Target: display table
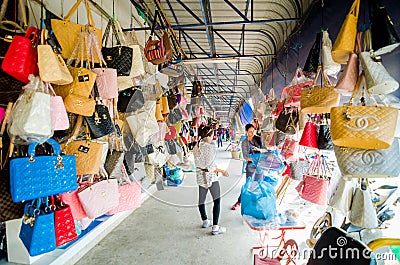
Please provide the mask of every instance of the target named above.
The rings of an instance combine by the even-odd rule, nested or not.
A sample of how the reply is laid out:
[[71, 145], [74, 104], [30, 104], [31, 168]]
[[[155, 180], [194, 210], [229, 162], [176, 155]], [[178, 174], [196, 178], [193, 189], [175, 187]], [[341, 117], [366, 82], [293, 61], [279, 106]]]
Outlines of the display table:
[[[296, 241], [292, 239], [286, 239], [285, 236], [287, 230], [292, 230], [305, 229], [306, 227], [305, 223], [301, 221], [291, 222], [287, 222], [278, 226], [271, 226], [267, 221], [250, 218], [243, 214], [243, 218], [247, 225], [253, 230], [257, 231], [261, 245], [252, 248], [254, 255], [254, 265], [269, 264], [280, 264], [280, 260], [284, 258], [285, 255], [287, 255], [287, 264], [296, 264], [294, 258], [297, 254], [298, 250], [298, 246]], [[271, 231], [277, 231], [278, 236], [270, 238], [269, 235]], [[280, 242], [276, 245], [270, 245], [267, 239], [271, 239], [275, 241]], [[272, 253], [276, 253], [276, 255], [272, 255], [272, 257], [268, 257], [269, 248], [274, 248]], [[254, 250], [258, 250], [255, 254]]]

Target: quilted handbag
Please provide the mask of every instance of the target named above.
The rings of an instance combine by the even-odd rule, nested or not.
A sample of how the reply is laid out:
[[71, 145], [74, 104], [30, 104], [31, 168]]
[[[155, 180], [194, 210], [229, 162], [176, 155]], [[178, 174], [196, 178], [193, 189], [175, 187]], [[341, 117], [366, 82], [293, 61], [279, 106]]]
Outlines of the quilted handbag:
[[118, 206], [119, 200], [118, 183], [117, 179], [109, 179], [91, 183], [89, 183], [88, 187], [78, 192], [78, 196], [83, 208], [87, 214], [88, 218], [94, 219], [102, 215]]
[[302, 198], [312, 203], [320, 205], [326, 205], [328, 200], [327, 196], [329, 188], [329, 180], [326, 176], [325, 167], [322, 160], [321, 156], [317, 155], [311, 163], [309, 168], [307, 174], [303, 176], [303, 179], [296, 188]]
[[[51, 26], [58, 41], [61, 46], [62, 50], [62, 56], [64, 59], [68, 59], [72, 53], [74, 48], [74, 42], [78, 37], [79, 33], [86, 31], [86, 27], [88, 27], [89, 31], [95, 32], [98, 37], [98, 39], [102, 39], [102, 33], [101, 29], [95, 28], [94, 22], [88, 1], [84, 0], [87, 14], [87, 23], [83, 24], [78, 24], [70, 21], [71, 17], [77, 10], [82, 1], [83, 0], [77, 0], [73, 7], [70, 10], [63, 20], [51, 19]], [[99, 62], [99, 58], [96, 55], [95, 60], [96, 64]]]
[[[118, 35], [118, 31], [116, 21], [110, 18], [105, 30], [102, 41], [103, 45], [101, 52], [106, 62], [108, 67], [116, 69], [118, 76], [129, 76], [131, 71], [132, 66], [133, 54], [133, 48], [125, 45], [121, 42], [120, 37], [121, 35], [123, 38], [123, 33]], [[112, 30], [112, 35], [116, 40], [116, 45], [112, 47], [107, 47], [108, 37], [109, 37], [110, 29]]]
[[[74, 190], [78, 188], [76, 180], [76, 160], [75, 156], [69, 155], [61, 155], [61, 150], [59, 144], [55, 141], [51, 139], [46, 141], [53, 147], [53, 156], [35, 156], [35, 148], [40, 143], [36, 142], [29, 145], [28, 151], [29, 157], [25, 157], [15, 158], [10, 161], [10, 181], [11, 193], [13, 201], [18, 202], [52, 195]], [[24, 171], [20, 169], [24, 167]]]
[[375, 208], [372, 201], [371, 192], [369, 189], [368, 185], [361, 184], [360, 186], [356, 187], [352, 200], [349, 216], [349, 220], [353, 225], [364, 228], [370, 228], [370, 229], [378, 227], [378, 220]]
[[70, 206], [61, 201], [59, 197], [54, 198], [55, 196], [50, 197], [51, 202], [51, 206], [54, 212], [54, 222], [55, 230], [56, 246], [58, 247], [68, 243], [76, 239], [77, 239], [78, 235], [76, 229], [75, 224], [71, 210]]
[[299, 180], [303, 180], [303, 176], [307, 174], [310, 164], [311, 163], [307, 160], [297, 160], [299, 161], [294, 161], [290, 162], [290, 176], [292, 179]]
[[183, 119], [183, 117], [181, 109], [179, 107], [175, 107], [177, 108], [172, 109], [168, 115], [168, 120], [170, 124], [174, 124], [177, 123]]
[[312, 86], [313, 82], [312, 80], [307, 80], [307, 79], [304, 75], [301, 68], [299, 66], [296, 70], [294, 77], [292, 81], [289, 86], [283, 88], [281, 95], [281, 99], [284, 100], [284, 106], [287, 107], [293, 106], [298, 107], [300, 107], [300, 103], [301, 93], [302, 90], [311, 86]]
[[400, 167], [397, 166], [397, 158], [400, 154], [398, 140], [396, 137], [395, 139], [389, 148], [376, 150], [344, 147], [334, 146], [334, 149], [338, 165], [343, 177], [352, 178], [375, 178], [398, 177], [400, 173]]
[[118, 186], [118, 191], [120, 195], [119, 197], [119, 201], [118, 206], [107, 212], [106, 214], [115, 214], [123, 211], [132, 210], [140, 207], [141, 205], [141, 187], [139, 183], [140, 182], [131, 182], [127, 176], [126, 179], [126, 183], [123, 184]]
[[0, 84], [2, 84], [0, 87], [0, 104], [8, 104], [8, 102], [14, 102], [18, 99], [19, 95], [23, 92], [22, 87], [26, 84], [12, 77], [11, 76], [0, 69]]
[[331, 135], [333, 143], [338, 146], [367, 149], [385, 149], [391, 146], [394, 139], [394, 135], [397, 121], [398, 111], [396, 108], [383, 106], [352, 106], [359, 91], [365, 84], [365, 80], [362, 75], [360, 75], [349, 106], [345, 106], [333, 107], [330, 114], [331, 120]]
[[108, 151], [106, 161], [104, 165], [104, 167], [107, 173], [110, 178], [115, 178], [119, 181], [123, 180], [124, 178], [123, 172], [125, 171], [124, 162], [123, 164], [124, 158], [124, 154], [126, 153], [117, 151], [113, 150], [115, 151]]
[[43, 204], [41, 199], [36, 199], [29, 202], [25, 205], [24, 214], [20, 230], [19, 237], [29, 253], [30, 256], [36, 256], [56, 249], [55, 227], [54, 224], [54, 211], [45, 206], [49, 205]]
[[10, 75], [20, 81], [24, 83], [29, 83], [28, 75], [32, 74], [36, 76], [38, 74], [37, 55], [38, 34], [38, 29], [34, 27], [29, 27], [24, 37], [20, 36], [15, 36], [8, 49], [1, 66], [2, 70], [6, 73]]
[[54, 52], [52, 46], [44, 43], [47, 38], [47, 30], [43, 29], [41, 35], [41, 45], [38, 45], [37, 49], [38, 55], [38, 63], [39, 75], [41, 79], [45, 82], [49, 82], [58, 85], [64, 85], [69, 84], [73, 82], [73, 77], [69, 71], [67, 66], [60, 54]]
[[329, 205], [335, 209], [339, 210], [343, 213], [347, 215], [348, 211], [350, 210], [351, 204], [351, 203], [355, 189], [355, 182], [352, 180], [347, 180], [343, 178], [340, 178], [338, 184], [331, 197], [329, 201]]
[[329, 76], [336, 78], [341, 69], [341, 65], [338, 63], [334, 62], [333, 58], [332, 57], [332, 43], [330, 37], [329, 39], [329, 34], [327, 30], [323, 30], [322, 33], [322, 51], [321, 60], [324, 67], [324, 72]]
[[144, 165], [146, 173], [146, 176], [150, 179], [152, 183], [155, 183], [156, 179], [155, 178], [155, 166], [152, 164], [145, 163]]
[[357, 31], [358, 16], [359, 14], [360, 0], [354, 0], [352, 5], [348, 14], [347, 14], [332, 48], [332, 57], [335, 62], [342, 64], [346, 64], [349, 58], [349, 56], [354, 50]]
[[79, 95], [71, 94], [64, 98], [64, 104], [67, 111], [68, 112], [73, 113], [84, 116], [92, 116], [95, 110], [96, 103], [94, 99], [81, 96]]
[[298, 143], [295, 139], [287, 138], [286, 138], [281, 150], [281, 155], [284, 157], [285, 161], [291, 161], [295, 160], [298, 152]]
[[311, 121], [308, 121], [306, 124], [299, 142], [299, 145], [311, 148], [315, 148], [318, 149], [317, 136], [317, 124]]
[[87, 215], [85, 211], [82, 206], [81, 202], [79, 200], [78, 193], [79, 189], [76, 190], [64, 193], [60, 195], [62, 200], [65, 204], [69, 205], [74, 220], [80, 220], [87, 217]]
[[[328, 77], [321, 71], [321, 67], [319, 67], [312, 86], [311, 88], [303, 90], [301, 92], [300, 108], [302, 113], [329, 113], [331, 108], [331, 107], [339, 105], [340, 98], [340, 94], [334, 91], [334, 87], [331, 83]], [[322, 72], [323, 84], [322, 88], [316, 85], [318, 77], [320, 72]]]
[[10, 179], [8, 174], [6, 170], [2, 171], [0, 171], [0, 222], [5, 222], [9, 220], [18, 219], [22, 217], [24, 212], [24, 203], [17, 203], [13, 202], [10, 191]]
[[64, 102], [61, 96], [57, 96], [49, 83], [45, 83], [51, 93], [50, 102], [51, 127], [53, 131], [60, 130], [64, 130], [68, 129], [70, 125], [67, 112], [65, 107]]
[[321, 46], [322, 34], [323, 33], [319, 32], [316, 34], [316, 38], [312, 47], [310, 50], [305, 63], [303, 70], [306, 74], [308, 76], [312, 76], [318, 72], [318, 67], [320, 64], [320, 56]]
[[326, 123], [324, 124], [320, 124], [319, 127], [318, 136], [317, 141], [318, 149], [323, 150], [331, 150], [333, 149], [333, 145], [330, 133], [330, 125]]
[[97, 139], [106, 135], [108, 135], [114, 132], [115, 128], [110, 116], [107, 106], [104, 105], [99, 102], [99, 103], [95, 105], [95, 109], [93, 114], [89, 117], [90, 116], [85, 116], [84, 118], [88, 126], [90, 131], [90, 135], [92, 139]]
[[371, 51], [366, 51], [360, 53], [361, 64], [364, 70], [367, 84], [368, 92], [372, 94], [388, 94], [393, 92], [399, 88], [399, 84], [388, 72], [385, 68], [380, 57], [378, 57]]

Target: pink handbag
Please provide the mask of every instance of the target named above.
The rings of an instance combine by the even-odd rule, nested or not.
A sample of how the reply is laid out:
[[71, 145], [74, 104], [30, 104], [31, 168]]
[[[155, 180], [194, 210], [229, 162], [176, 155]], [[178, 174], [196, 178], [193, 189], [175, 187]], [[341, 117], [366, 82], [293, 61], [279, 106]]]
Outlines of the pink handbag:
[[93, 219], [102, 215], [118, 206], [119, 200], [118, 183], [117, 179], [107, 179], [89, 184], [89, 186], [84, 189], [79, 191], [78, 194], [79, 200], [88, 217], [89, 218]]
[[305, 88], [311, 87], [313, 83], [313, 81], [308, 79], [303, 73], [301, 68], [297, 68], [293, 79], [289, 86], [283, 88], [281, 95], [281, 99], [284, 100], [284, 106], [287, 107], [294, 106], [299, 107], [300, 105], [301, 91]]
[[295, 139], [287, 138], [286, 138], [281, 150], [281, 155], [284, 157], [286, 161], [293, 161], [297, 160], [298, 147], [298, 143]]
[[78, 197], [78, 193], [79, 189], [73, 191], [61, 194], [61, 198], [64, 203], [70, 206], [70, 207], [74, 220], [80, 220], [87, 217], [87, 215], [84, 209], [83, 208], [81, 203]]
[[64, 102], [61, 96], [57, 96], [52, 87], [50, 83], [46, 82], [46, 86], [51, 94], [50, 101], [51, 126], [52, 130], [56, 131], [60, 130], [64, 130], [68, 129], [70, 125], [67, 112], [65, 107]]
[[0, 107], [0, 125], [1, 123], [2, 122], [5, 115], [6, 109], [2, 107]]
[[[141, 188], [139, 183], [135, 181], [136, 182], [131, 182], [129, 178], [126, 174], [127, 173], [124, 174], [126, 183], [123, 185], [118, 186], [118, 190], [120, 195], [119, 199], [119, 203], [118, 206], [111, 210], [106, 213], [110, 215], [118, 213], [124, 211], [135, 209], [141, 206]], [[125, 171], [124, 167], [122, 171]]]
[[312, 203], [320, 205], [326, 205], [328, 201], [327, 197], [329, 186], [329, 178], [327, 178], [324, 164], [325, 164], [324, 158], [317, 154], [311, 163], [307, 175], [304, 175], [303, 179], [296, 188], [302, 198]]

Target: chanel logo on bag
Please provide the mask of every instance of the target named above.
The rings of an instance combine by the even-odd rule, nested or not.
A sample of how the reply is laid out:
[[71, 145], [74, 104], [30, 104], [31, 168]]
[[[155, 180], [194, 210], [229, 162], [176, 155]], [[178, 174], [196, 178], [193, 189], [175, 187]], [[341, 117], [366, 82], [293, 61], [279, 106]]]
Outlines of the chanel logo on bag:
[[111, 61], [112, 60], [112, 56], [111, 55], [107, 55], [109, 56], [106, 56], [106, 60]]
[[376, 117], [371, 115], [352, 115], [348, 117], [351, 119], [356, 119], [354, 124], [356, 127], [351, 126], [347, 124], [344, 125], [346, 128], [355, 131], [367, 131], [371, 132], [379, 130], [379, 126], [377, 125], [371, 126], [370, 128], [370, 123], [369, 119], [373, 120], [376, 124], [377, 123], [381, 121]]
[[365, 150], [361, 150], [353, 153], [354, 156], [357, 156], [361, 158], [362, 159], [360, 159], [364, 167], [365, 166], [379, 166], [383, 164], [384, 162], [384, 157], [382, 153], [377, 151], [378, 150], [369, 150], [363, 151]]
[[89, 75], [87, 74], [85, 75], [78, 76], [78, 81], [81, 82], [85, 82], [89, 81]]
[[81, 145], [78, 147], [78, 150], [79, 152], [88, 153], [90, 149], [91, 148]]
[[97, 112], [95, 112], [95, 119], [94, 117], [95, 123], [96, 125], [101, 124], [100, 118]]

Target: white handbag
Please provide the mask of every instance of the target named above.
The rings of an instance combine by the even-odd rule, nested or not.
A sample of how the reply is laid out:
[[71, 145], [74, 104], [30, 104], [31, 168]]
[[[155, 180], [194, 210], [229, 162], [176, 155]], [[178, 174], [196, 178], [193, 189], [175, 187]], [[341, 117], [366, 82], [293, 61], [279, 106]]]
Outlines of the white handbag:
[[365, 190], [361, 187], [356, 187], [352, 200], [352, 204], [350, 210], [349, 216], [349, 220], [353, 225], [358, 226], [364, 228], [370, 228], [370, 229], [378, 227], [378, 220], [375, 208], [372, 201], [370, 189], [369, 191], [368, 185]]
[[329, 205], [335, 209], [336, 209], [347, 215], [347, 213], [350, 209], [351, 203], [355, 188], [356, 183], [351, 179], [349, 180], [343, 179], [345, 178], [340, 178], [338, 184], [333, 192], [333, 194], [330, 198], [329, 203]]
[[335, 62], [332, 57], [332, 44], [328, 31], [324, 30], [323, 32], [322, 30], [322, 61], [324, 72], [328, 75], [332, 77], [337, 78], [337, 76], [341, 69], [341, 65], [340, 64]]
[[159, 167], [162, 167], [168, 160], [170, 156], [171, 155], [167, 152], [164, 140], [163, 140], [153, 144], [154, 148], [154, 153], [148, 155], [149, 162]]
[[155, 115], [156, 102], [154, 101], [152, 102], [150, 101], [145, 103], [143, 108], [135, 112], [130, 116], [126, 118], [128, 124], [132, 133], [133, 137], [139, 145], [143, 147], [146, 146], [152, 135], [158, 133], [159, 129], [157, 121]]

